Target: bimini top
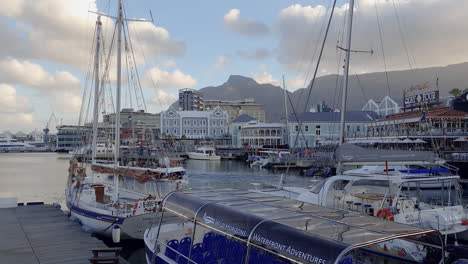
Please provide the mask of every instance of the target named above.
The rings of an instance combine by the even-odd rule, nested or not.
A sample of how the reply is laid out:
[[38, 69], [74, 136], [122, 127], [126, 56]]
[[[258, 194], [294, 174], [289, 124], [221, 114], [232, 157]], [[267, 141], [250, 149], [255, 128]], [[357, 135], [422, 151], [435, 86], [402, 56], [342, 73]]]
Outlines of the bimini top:
[[429, 230], [397, 223], [342, 210], [333, 209], [289, 199], [251, 191], [243, 191], [228, 189], [199, 189], [174, 192], [168, 195], [163, 202], [163, 209], [186, 219], [230, 235], [296, 261], [306, 263], [333, 263], [339, 260], [351, 250], [366, 247], [383, 242], [396, 239], [403, 239], [437, 248], [442, 250], [440, 235], [436, 230]]

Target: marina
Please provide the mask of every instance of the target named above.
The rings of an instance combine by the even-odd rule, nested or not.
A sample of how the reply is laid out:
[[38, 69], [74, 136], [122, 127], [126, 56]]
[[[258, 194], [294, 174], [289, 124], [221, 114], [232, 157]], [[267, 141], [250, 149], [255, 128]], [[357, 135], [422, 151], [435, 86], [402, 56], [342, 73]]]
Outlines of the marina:
[[[11, 2], [0, 13], [9, 40], [0, 51], [0, 127], [0, 256], [0, 264], [51, 264], [55, 263], [128, 264], [468, 264], [468, 87], [468, 59], [459, 25], [468, 7], [452, 0], [408, 1], [317, 0], [295, 3], [238, 0], [236, 9], [228, 2], [209, 3], [106, 0], [39, 0], [27, 4]], [[432, 17], [422, 24], [417, 16]]]

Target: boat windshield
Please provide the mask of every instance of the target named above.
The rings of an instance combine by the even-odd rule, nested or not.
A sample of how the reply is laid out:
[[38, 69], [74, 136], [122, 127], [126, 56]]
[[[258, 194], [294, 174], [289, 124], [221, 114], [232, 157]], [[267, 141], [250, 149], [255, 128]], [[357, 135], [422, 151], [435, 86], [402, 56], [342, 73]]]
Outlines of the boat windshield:
[[327, 180], [323, 180], [319, 182], [313, 186], [310, 190], [310, 192], [317, 194], [319, 193], [326, 181]]
[[434, 207], [435, 206], [450, 206], [461, 205], [461, 190], [459, 185], [456, 180], [439, 180], [441, 181], [433, 180], [435, 181], [411, 182], [406, 182], [401, 185], [401, 192], [400, 197], [413, 197], [417, 203], [421, 204], [424, 206]]

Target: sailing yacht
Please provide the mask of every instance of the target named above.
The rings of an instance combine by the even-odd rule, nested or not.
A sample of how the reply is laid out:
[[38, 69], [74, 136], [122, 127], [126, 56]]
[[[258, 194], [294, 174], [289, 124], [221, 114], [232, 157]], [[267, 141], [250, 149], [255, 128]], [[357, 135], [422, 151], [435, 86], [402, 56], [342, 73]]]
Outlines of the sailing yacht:
[[[107, 73], [100, 75], [100, 52], [102, 43], [101, 14], [98, 14], [95, 33], [94, 75], [95, 79], [93, 121], [93, 133], [91, 149], [92, 161], [89, 169], [83, 160], [72, 158], [68, 172], [68, 181], [66, 189], [66, 201], [72, 218], [76, 219], [83, 225], [83, 229], [91, 232], [108, 236], [113, 236], [114, 242], [119, 242], [121, 233], [123, 239], [127, 238], [142, 239], [144, 228], [150, 225], [156, 214], [163, 197], [170, 192], [180, 188], [184, 181], [185, 172], [183, 168], [167, 166], [163, 168], [144, 168], [119, 165], [120, 153], [120, 130], [121, 70], [122, 31], [125, 30], [122, 0], [119, 0], [119, 6], [116, 26], [117, 34], [117, 79], [115, 113], [115, 140], [113, 144], [114, 164], [102, 164], [97, 162], [96, 157], [99, 148], [97, 143], [98, 131], [99, 104], [103, 86], [99, 76], [107, 76]], [[114, 176], [112, 183], [105, 181], [110, 175]]]

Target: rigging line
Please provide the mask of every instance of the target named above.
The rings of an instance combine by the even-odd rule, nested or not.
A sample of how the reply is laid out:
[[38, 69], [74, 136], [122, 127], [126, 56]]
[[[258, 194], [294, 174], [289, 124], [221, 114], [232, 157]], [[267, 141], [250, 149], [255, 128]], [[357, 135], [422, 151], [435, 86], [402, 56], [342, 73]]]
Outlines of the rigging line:
[[[87, 93], [89, 81], [89, 75], [91, 71], [92, 58], [94, 53], [92, 48], [89, 54], [87, 71], [86, 73], [84, 86], [83, 87], [82, 102], [80, 108], [80, 113], [79, 118], [78, 125], [81, 125], [82, 121], [82, 117], [84, 109], [84, 103], [86, 100]], [[96, 29], [96, 25], [94, 28], [93, 38], [91, 43], [93, 43], [93, 45], [95, 41]]]
[[397, 22], [400, 35], [403, 47], [404, 47], [405, 52], [408, 62], [410, 69], [413, 70], [412, 64], [410, 59], [409, 52], [405, 37], [402, 31], [402, 28], [399, 16], [394, 0], [392, 0], [393, 9], [394, 11]]
[[[404, 36], [408, 37], [407, 31], [406, 27], [407, 28], [404, 17], [402, 17], [401, 22], [402, 22], [403, 30], [403, 35], [406, 35]], [[416, 59], [414, 56], [414, 54], [410, 53], [410, 59], [412, 56], [413, 63], [413, 67], [416, 68], [417, 68], [417, 64]], [[398, 8], [399, 9], [401, 10], [401, 8], [399, 0], [397, 0]], [[411, 49], [409, 45], [408, 44], [408, 48], [411, 52]]]
[[383, 41], [382, 35], [382, 31], [381, 27], [380, 18], [377, 5], [377, 1], [375, 1], [374, 4], [376, 14], [378, 29], [380, 41], [380, 45], [381, 47], [383, 60], [385, 73], [386, 78], [387, 90], [387, 95], [390, 96], [390, 88], [388, 74], [386, 60]]
[[[312, 64], [315, 58], [317, 50], [319, 46], [324, 26], [325, 26], [326, 18], [326, 12], [320, 28], [320, 31], [317, 38], [317, 42], [315, 46], [314, 51], [312, 54], [312, 58], [310, 59], [308, 67], [307, 66], [305, 61], [304, 61], [302, 66], [307, 68], [306, 74], [304, 76], [304, 81], [303, 86], [307, 89], [307, 80], [310, 73], [311, 67], [312, 69]], [[303, 56], [301, 57], [305, 58], [306, 57], [307, 47], [311, 45], [312, 39], [313, 34], [310, 34], [310, 37], [308, 43], [303, 52]], [[306, 89], [302, 89], [300, 92], [296, 102], [298, 106], [300, 105], [300, 101], [304, 92]], [[329, 10], [331, 2], [329, 2], [329, 3], [326, 10]]]
[[[312, 68], [312, 64], [316, 56], [318, 47], [319, 47], [320, 42], [323, 31], [326, 21], [326, 19], [323, 19], [322, 24], [320, 28], [320, 31], [318, 35], [317, 42], [315, 46], [313, 54], [311, 59], [309, 62], [307, 71], [305, 76], [304, 77], [304, 81], [303, 86], [305, 87], [307, 84], [307, 80], [309, 75]], [[326, 10], [329, 10], [331, 3], [332, 2], [329, 2]], [[326, 12], [324, 17], [326, 18]]]
[[[139, 72], [136, 66], [136, 61], [134, 53], [133, 44], [130, 37], [130, 32], [129, 28], [127, 28], [130, 41], [129, 40], [131, 54], [135, 65], [135, 69], [136, 79], [137, 80], [139, 89], [145, 112], [147, 111], [147, 108], [145, 99], [142, 88]], [[144, 54], [143, 55], [144, 57]]]
[[[128, 52], [128, 42], [125, 30], [122, 30], [124, 43], [124, 49], [126, 69], [127, 80], [127, 84], [126, 95], [128, 102], [127, 102], [131, 109], [132, 107], [132, 95], [130, 89], [131, 83], [131, 79], [130, 75], [131, 67], [129, 63]], [[123, 28], [125, 29], [125, 25]]]
[[[335, 83], [335, 87], [334, 92], [333, 101], [332, 105], [333, 109], [337, 109], [337, 103], [340, 101], [339, 94], [340, 89], [338, 88], [342, 86], [343, 78], [345, 76], [339, 75], [342, 61], [343, 50], [337, 48], [336, 50], [338, 55], [337, 56], [338, 61], [337, 62], [336, 76]], [[343, 23], [339, 33], [339, 43], [343, 43], [344, 35], [346, 24], [348, 14], [348, 10], [346, 10], [343, 19]], [[336, 122], [333, 122], [332, 126], [332, 130], [330, 130], [329, 135], [330, 139], [336, 126]], [[338, 98], [338, 102], [336, 101]]]
[[[143, 60], [144, 60], [147, 71], [149, 69], [149, 65], [147, 61], [146, 56], [142, 47], [140, 38], [138, 33], [135, 29], [135, 32], [136, 38], [139, 44], [140, 49], [143, 56]], [[153, 77], [153, 76], [149, 70], [148, 74], [150, 78], [152, 86], [156, 89], [154, 90], [156, 90], [158, 86]], [[163, 105], [159, 96], [159, 95], [156, 94], [156, 98], [162, 111], [163, 107]]]
[[369, 99], [366, 94], [359, 78], [359, 76], [360, 75], [356, 74], [355, 75], [357, 79], [358, 84], [360, 88], [365, 101], [364, 100], [364, 104], [369, 101]]
[[[306, 103], [304, 107], [304, 112], [306, 112], [307, 106], [310, 100], [311, 93], [315, 82], [318, 70], [321, 60], [328, 35], [332, 20], [337, 0], [334, 0], [327, 26], [324, 37], [321, 47], [318, 59], [317, 58], [317, 63], [315, 68], [313, 77], [310, 83]], [[308, 149], [308, 144], [306, 140], [306, 146]], [[299, 125], [302, 126], [302, 120]]]

